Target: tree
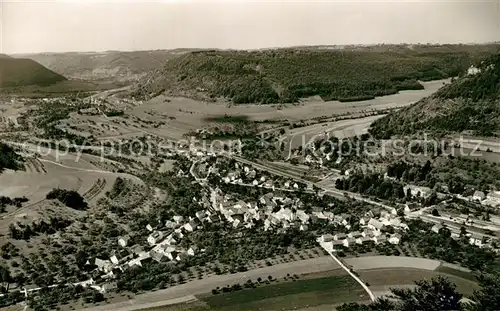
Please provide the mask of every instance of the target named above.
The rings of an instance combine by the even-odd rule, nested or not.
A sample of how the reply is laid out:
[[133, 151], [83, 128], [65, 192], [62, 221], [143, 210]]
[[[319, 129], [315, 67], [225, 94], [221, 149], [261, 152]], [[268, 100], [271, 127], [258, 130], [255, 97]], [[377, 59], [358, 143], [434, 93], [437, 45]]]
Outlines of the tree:
[[395, 297], [399, 301], [397, 304], [397, 309], [402, 310], [454, 310], [460, 310], [460, 300], [462, 299], [462, 295], [456, 292], [456, 286], [447, 279], [440, 276], [429, 281], [425, 280], [416, 282], [417, 288], [415, 289], [393, 289], [392, 292]]
[[12, 278], [9, 270], [8, 267], [0, 266], [0, 283], [5, 283], [6, 285], [6, 290], [8, 293], [9, 286], [12, 281]]
[[469, 311], [493, 311], [500, 310], [500, 278], [498, 275], [484, 274], [486, 275], [481, 275], [478, 279], [481, 286], [480, 290], [475, 291], [471, 298], [472, 303], [465, 304], [464, 310]]
[[[337, 309], [340, 311], [415, 311], [437, 311], [460, 310], [461, 306], [460, 301], [463, 296], [456, 291], [456, 286], [447, 279], [440, 276], [429, 281], [425, 280], [415, 282], [417, 286], [413, 289], [391, 289], [391, 300], [383, 299], [379, 299], [372, 303], [365, 306], [355, 303], [345, 304]], [[471, 309], [471, 311], [479, 311], [479, 309]]]

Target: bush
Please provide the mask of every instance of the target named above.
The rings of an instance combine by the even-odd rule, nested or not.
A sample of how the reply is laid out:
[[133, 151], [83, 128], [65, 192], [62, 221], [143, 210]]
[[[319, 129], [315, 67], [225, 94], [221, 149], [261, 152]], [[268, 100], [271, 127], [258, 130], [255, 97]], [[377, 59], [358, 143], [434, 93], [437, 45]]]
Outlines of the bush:
[[87, 208], [87, 204], [79, 193], [75, 191], [62, 189], [57, 188], [52, 190], [46, 195], [46, 199], [51, 200], [56, 199], [67, 206], [71, 208], [79, 210], [83, 210]]

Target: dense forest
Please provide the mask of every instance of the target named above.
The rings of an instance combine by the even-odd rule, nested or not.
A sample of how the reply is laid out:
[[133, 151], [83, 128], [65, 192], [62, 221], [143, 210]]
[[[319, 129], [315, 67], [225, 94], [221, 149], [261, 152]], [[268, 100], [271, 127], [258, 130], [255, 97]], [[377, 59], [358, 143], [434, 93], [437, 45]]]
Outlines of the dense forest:
[[205, 99], [226, 98], [237, 104], [242, 103], [284, 103], [297, 102], [300, 98], [317, 95], [326, 100], [348, 101], [369, 99], [378, 96], [393, 94], [401, 90], [420, 89], [424, 87], [417, 81], [426, 81], [456, 76], [478, 60], [498, 50], [498, 46], [463, 46], [421, 46], [411, 49], [405, 46], [395, 46], [380, 50], [361, 49], [356, 50], [304, 49], [285, 49], [258, 51], [206, 51], [189, 53], [168, 62], [162, 69], [157, 71], [137, 87], [133, 95], [137, 97], [149, 97], [166, 91], [171, 94]]
[[469, 132], [481, 136], [498, 136], [500, 129], [500, 53], [477, 63], [480, 73], [468, 75], [464, 72], [460, 78], [439, 90], [436, 94], [402, 110], [394, 112], [385, 117], [374, 122], [370, 130], [371, 134], [378, 138], [388, 138], [394, 135], [410, 135], [422, 132], [427, 132], [438, 134]]
[[8, 169], [15, 170], [21, 169], [21, 165], [22, 157], [17, 154], [11, 147], [6, 144], [0, 142], [0, 174], [4, 169]]

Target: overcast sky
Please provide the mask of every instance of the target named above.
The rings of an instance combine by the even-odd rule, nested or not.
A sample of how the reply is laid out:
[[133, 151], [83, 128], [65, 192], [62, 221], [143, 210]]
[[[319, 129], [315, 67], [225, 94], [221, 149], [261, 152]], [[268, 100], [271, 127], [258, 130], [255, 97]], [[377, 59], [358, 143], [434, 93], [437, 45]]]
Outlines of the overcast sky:
[[179, 0], [123, 1], [63, 0], [57, 1], [39, 0], [1, 0], [2, 4], [1, 25], [1, 50], [6, 53], [164, 49], [187, 47], [244, 49], [304, 45], [329, 45], [385, 43], [463, 43], [500, 41], [500, 0], [440, 1], [328, 1], [183, 1]]

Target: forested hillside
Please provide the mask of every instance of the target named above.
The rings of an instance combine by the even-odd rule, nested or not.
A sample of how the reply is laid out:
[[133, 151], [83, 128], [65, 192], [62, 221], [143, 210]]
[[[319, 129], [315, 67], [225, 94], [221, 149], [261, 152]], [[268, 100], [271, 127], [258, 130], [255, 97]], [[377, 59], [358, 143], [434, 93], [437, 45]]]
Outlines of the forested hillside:
[[499, 50], [497, 45], [481, 46], [458, 46], [388, 46], [382, 49], [318, 49], [304, 48], [255, 51], [205, 51], [193, 52], [171, 60], [161, 69], [153, 73], [138, 86], [133, 95], [140, 97], [149, 97], [164, 92], [170, 94], [204, 99], [225, 98], [235, 103], [262, 103], [297, 102], [300, 98], [317, 95], [326, 100], [335, 100], [348, 101], [366, 99], [394, 93], [400, 90], [419, 89], [423, 88], [419, 82], [456, 76], [473, 63]]
[[461, 77], [448, 86], [444, 87], [431, 97], [426, 98], [411, 106], [391, 114], [375, 122], [370, 130], [373, 135], [379, 138], [386, 138], [396, 135], [410, 135], [422, 132], [437, 134], [460, 133], [464, 132], [475, 135], [484, 136], [497, 136], [500, 131], [500, 54], [496, 54], [478, 63], [477, 68], [480, 72], [473, 74], [463, 73]]
[[29, 59], [18, 59], [5, 56], [0, 57], [0, 87], [28, 86], [29, 85], [49, 85], [57, 82], [66, 80], [66, 78], [46, 68], [34, 61]]
[[179, 49], [177, 50], [132, 51], [133, 52], [116, 51], [81, 53], [76, 52], [60, 53], [47, 53], [19, 55], [19, 57], [32, 59], [52, 70], [61, 74], [69, 78], [91, 80], [106, 80], [119, 81], [134, 80], [153, 70], [160, 68], [170, 59], [187, 52], [186, 50]]

